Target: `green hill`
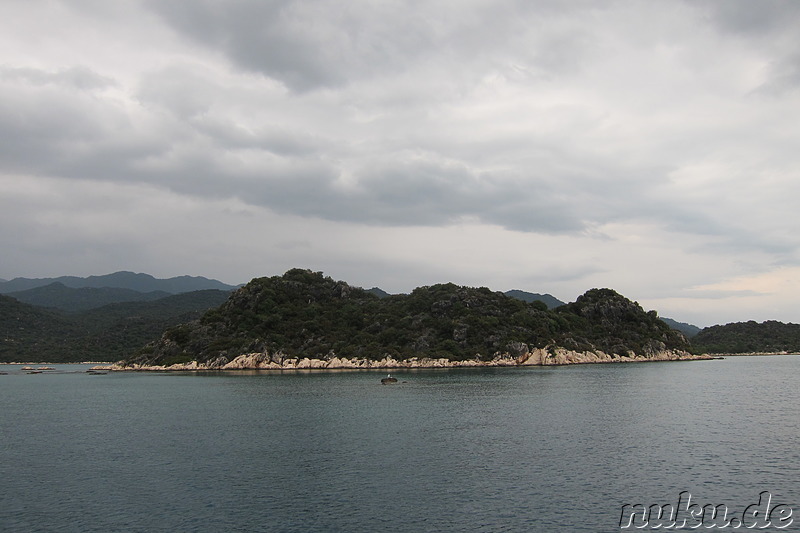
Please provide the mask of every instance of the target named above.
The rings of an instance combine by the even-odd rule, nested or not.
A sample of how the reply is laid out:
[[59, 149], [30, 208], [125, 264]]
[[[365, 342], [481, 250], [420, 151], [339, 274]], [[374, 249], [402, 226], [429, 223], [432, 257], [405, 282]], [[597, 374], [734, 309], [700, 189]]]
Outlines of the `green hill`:
[[697, 353], [731, 354], [750, 353], [777, 353], [781, 352], [800, 353], [800, 324], [786, 323], [775, 321], [767, 321], [760, 323], [753, 321], [748, 321], [715, 326], [704, 328], [692, 339], [693, 351]]
[[23, 361], [72, 362], [91, 360], [102, 361], [116, 361], [130, 356], [147, 343], [159, 338], [165, 329], [200, 317], [206, 311], [226, 301], [230, 294], [226, 291], [204, 290], [175, 295], [149, 302], [135, 302], [117, 303], [78, 313], [68, 313], [36, 307], [7, 296], [0, 296], [0, 362]]
[[74, 322], [56, 312], [35, 307], [0, 294], [0, 362], [27, 361], [57, 361], [49, 356], [60, 353], [63, 346], [72, 343], [81, 333]]
[[489, 359], [496, 353], [519, 349], [521, 345], [539, 348], [558, 346], [576, 350], [601, 350], [612, 354], [627, 355], [630, 351], [644, 356], [662, 350], [684, 350], [689, 348], [685, 338], [662, 322], [653, 311], [647, 313], [637, 304], [609, 289], [592, 289], [573, 303], [551, 310], [541, 301], [529, 303], [486, 288], [473, 288], [447, 284], [420, 287], [408, 294], [379, 297], [367, 291], [307, 270], [294, 269], [281, 276], [255, 279], [234, 293], [225, 304], [206, 313], [200, 320], [175, 327], [165, 332], [159, 341], [148, 346], [128, 362], [143, 364], [169, 364], [194, 360], [204, 363], [222, 356], [231, 359], [243, 353], [266, 352], [315, 358], [350, 357], [379, 359], [388, 355], [396, 358], [441, 357], [456, 360], [478, 357]]

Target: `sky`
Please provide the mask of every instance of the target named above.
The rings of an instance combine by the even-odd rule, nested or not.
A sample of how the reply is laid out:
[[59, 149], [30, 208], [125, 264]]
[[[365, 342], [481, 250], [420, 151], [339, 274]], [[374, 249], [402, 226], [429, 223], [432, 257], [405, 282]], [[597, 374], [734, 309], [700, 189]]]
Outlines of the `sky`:
[[702, 327], [746, 320], [800, 322], [800, 74], [800, 2], [769, 0], [599, 0], [320, 1], [312, 0], [2, 0], [0, 18], [0, 278], [101, 275], [125, 269], [161, 277], [199, 275], [234, 284], [305, 267], [358, 286], [396, 293], [440, 282], [547, 293], [568, 302], [593, 287], [609, 287], [659, 314]]

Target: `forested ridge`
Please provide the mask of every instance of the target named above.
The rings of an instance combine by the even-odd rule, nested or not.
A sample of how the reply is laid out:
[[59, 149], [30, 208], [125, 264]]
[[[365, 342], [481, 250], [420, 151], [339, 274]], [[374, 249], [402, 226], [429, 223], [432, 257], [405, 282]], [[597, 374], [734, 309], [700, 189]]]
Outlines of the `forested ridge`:
[[654, 311], [646, 312], [638, 305], [610, 289], [592, 289], [571, 303], [551, 310], [541, 301], [527, 302], [488, 289], [459, 286], [451, 283], [420, 287], [408, 294], [379, 297], [373, 293], [309, 270], [294, 269], [281, 276], [257, 278], [235, 292], [226, 303], [205, 313], [199, 320], [171, 328], [158, 341], [148, 346], [130, 361], [140, 364], [173, 364], [195, 360], [200, 362], [257, 352], [281, 352], [288, 355], [323, 359], [335, 357], [378, 359], [388, 356], [394, 358], [429, 357], [459, 360], [478, 357], [488, 359], [499, 353], [511, 353], [525, 349], [562, 347], [572, 350], [599, 350], [614, 355], [649, 355], [665, 350], [688, 350], [689, 344], [683, 335], [667, 326]]
[[712, 326], [701, 330], [692, 340], [693, 350], [698, 353], [730, 354], [753, 353], [800, 353], [800, 324], [786, 323], [775, 321], [767, 321], [760, 323], [752, 321]]
[[21, 302], [8, 296], [0, 295], [0, 362], [37, 361], [55, 362], [100, 361], [116, 361], [130, 356], [147, 343], [159, 338], [166, 328], [198, 318], [207, 310], [224, 302], [230, 295], [229, 291], [203, 290], [169, 296], [153, 301], [115, 303], [82, 312], [69, 312], [42, 308]]

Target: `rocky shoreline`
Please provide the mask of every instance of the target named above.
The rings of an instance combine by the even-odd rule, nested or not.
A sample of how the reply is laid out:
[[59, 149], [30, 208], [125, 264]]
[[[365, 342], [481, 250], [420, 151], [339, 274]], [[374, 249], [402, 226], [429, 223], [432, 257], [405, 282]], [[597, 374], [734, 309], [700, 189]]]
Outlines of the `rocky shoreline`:
[[444, 358], [414, 358], [397, 360], [389, 356], [379, 360], [338, 358], [325, 359], [290, 357], [279, 357], [265, 353], [255, 353], [240, 355], [229, 361], [226, 357], [220, 357], [210, 362], [202, 363], [194, 361], [166, 366], [160, 365], [116, 364], [93, 367], [99, 370], [126, 371], [189, 371], [230, 370], [291, 370], [386, 369], [448, 368], [485, 367], [560, 366], [574, 364], [585, 364], [672, 361], [705, 360], [717, 359], [721, 357], [706, 354], [696, 355], [681, 351], [664, 351], [645, 356], [638, 355], [614, 356], [600, 351], [578, 352], [562, 349], [535, 349], [516, 356], [507, 353], [495, 356], [492, 360], [473, 359], [459, 360], [451, 360]]

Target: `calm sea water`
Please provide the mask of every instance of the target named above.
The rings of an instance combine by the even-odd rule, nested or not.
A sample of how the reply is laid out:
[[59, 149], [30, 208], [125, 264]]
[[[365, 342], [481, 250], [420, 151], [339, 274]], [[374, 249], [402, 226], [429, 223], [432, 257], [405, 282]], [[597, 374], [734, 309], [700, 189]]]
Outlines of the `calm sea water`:
[[556, 531], [590, 532], [619, 531], [620, 508], [624, 503], [674, 504], [680, 491], [689, 491], [699, 503], [725, 504], [733, 510], [744, 510], [764, 491], [795, 510], [795, 532], [800, 522], [800, 356], [732, 357], [713, 361], [531, 368], [441, 370], [396, 372], [399, 384], [383, 386], [378, 372], [173, 374], [118, 373], [92, 377], [80, 366], [56, 365], [57, 372], [29, 375], [17, 367], [1, 366], [0, 411], [0, 530], [12, 532], [65, 531], [88, 532], [136, 531], [259, 532], [523, 532]]

